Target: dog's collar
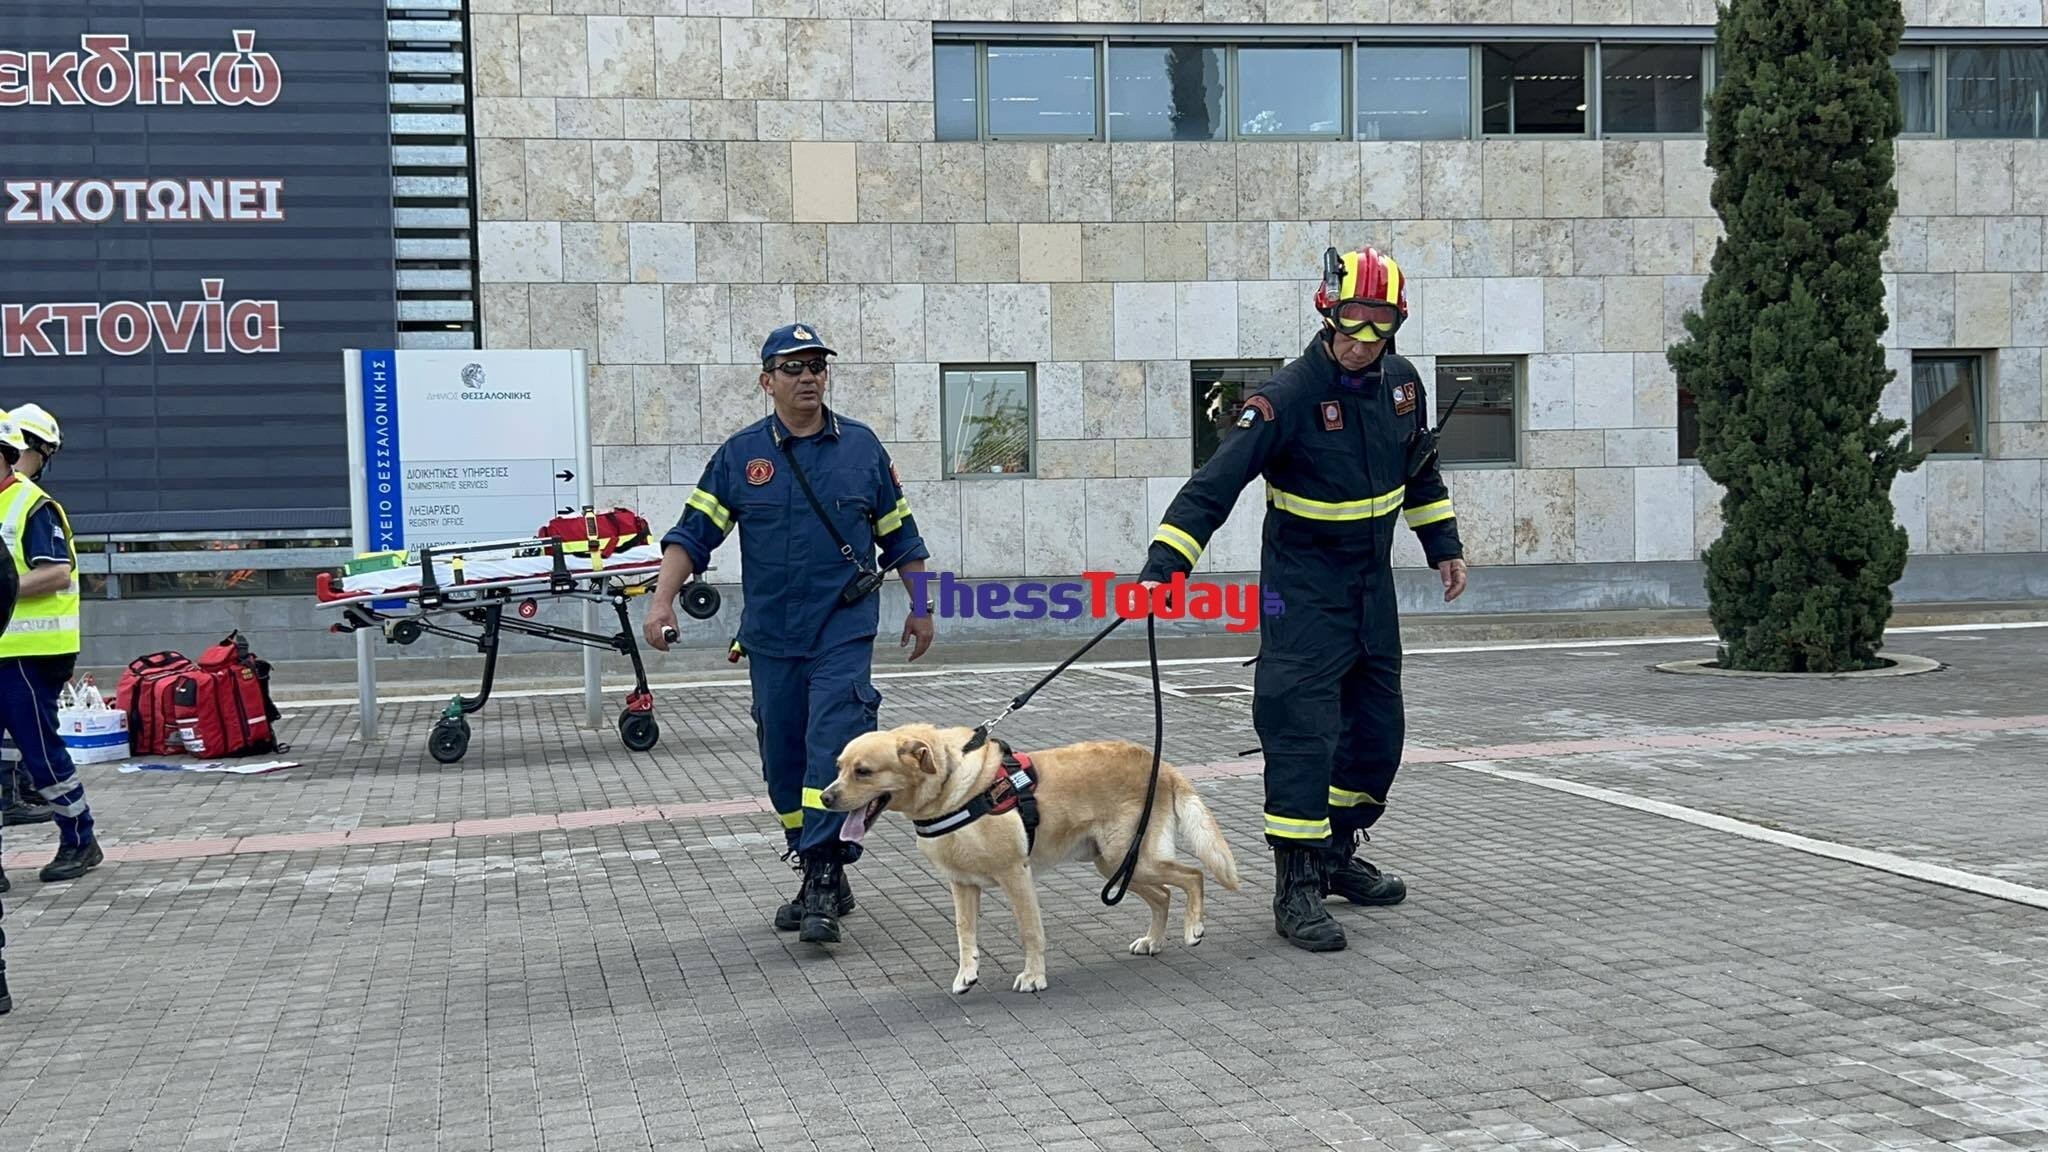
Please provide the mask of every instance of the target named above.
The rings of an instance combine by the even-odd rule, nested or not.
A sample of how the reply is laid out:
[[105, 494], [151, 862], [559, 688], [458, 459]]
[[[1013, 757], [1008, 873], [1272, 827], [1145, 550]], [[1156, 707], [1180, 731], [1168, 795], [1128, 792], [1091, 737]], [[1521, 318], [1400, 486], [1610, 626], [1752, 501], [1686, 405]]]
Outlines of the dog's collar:
[[940, 817], [913, 821], [918, 837], [936, 838], [958, 830], [984, 816], [1017, 810], [1024, 821], [1027, 837], [1027, 852], [1034, 845], [1038, 814], [1035, 790], [1038, 780], [1029, 755], [1015, 752], [1000, 739], [992, 741], [1002, 753], [1001, 772], [991, 786], [971, 798], [965, 805]]

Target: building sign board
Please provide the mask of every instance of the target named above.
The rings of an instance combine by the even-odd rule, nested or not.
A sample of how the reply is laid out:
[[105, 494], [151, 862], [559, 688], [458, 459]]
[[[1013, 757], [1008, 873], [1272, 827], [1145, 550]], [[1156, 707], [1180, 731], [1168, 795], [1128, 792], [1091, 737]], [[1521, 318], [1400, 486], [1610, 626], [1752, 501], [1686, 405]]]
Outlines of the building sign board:
[[387, 14], [380, 0], [8, 0], [0, 31], [0, 408], [38, 402], [60, 421], [66, 441], [47, 478], [81, 533], [343, 528], [349, 504], [346, 420], [334, 368], [341, 349], [386, 346], [396, 339], [395, 257]]

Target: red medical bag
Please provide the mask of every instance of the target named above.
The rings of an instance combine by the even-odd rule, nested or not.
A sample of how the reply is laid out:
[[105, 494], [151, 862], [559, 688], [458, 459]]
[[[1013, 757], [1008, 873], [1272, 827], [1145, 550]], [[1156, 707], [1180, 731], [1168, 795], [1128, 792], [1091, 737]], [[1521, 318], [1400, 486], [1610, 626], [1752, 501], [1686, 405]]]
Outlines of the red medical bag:
[[187, 657], [175, 651], [164, 651], [140, 657], [130, 663], [117, 684], [115, 707], [126, 714], [130, 753], [134, 755], [167, 755], [179, 751], [178, 732], [171, 705], [171, 694], [178, 681], [195, 667]]
[[203, 653], [197, 665], [176, 679], [170, 694], [172, 712], [186, 755], [205, 758], [221, 758], [283, 751], [272, 725], [282, 715], [271, 700], [269, 689], [270, 664], [251, 654], [246, 638], [235, 632]]
[[556, 517], [536, 533], [537, 538], [562, 540], [568, 553], [575, 554], [586, 551], [590, 540], [594, 537], [598, 543], [600, 557], [608, 558], [618, 551], [646, 544], [651, 538], [651, 530], [647, 521], [631, 509], [617, 507], [589, 518], [579, 515]]

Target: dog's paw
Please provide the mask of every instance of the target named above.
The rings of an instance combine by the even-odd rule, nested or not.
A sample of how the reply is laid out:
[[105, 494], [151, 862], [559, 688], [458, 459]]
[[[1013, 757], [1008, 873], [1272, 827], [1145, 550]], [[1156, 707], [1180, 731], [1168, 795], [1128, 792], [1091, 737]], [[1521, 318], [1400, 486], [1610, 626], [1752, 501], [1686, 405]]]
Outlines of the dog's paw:
[[1012, 989], [1019, 992], [1036, 992], [1044, 990], [1048, 985], [1048, 981], [1043, 973], [1034, 973], [1027, 971], [1016, 976]]
[[1166, 949], [1163, 941], [1147, 935], [1138, 938], [1131, 943], [1129, 951], [1134, 955], [1156, 955], [1161, 953]]
[[951, 991], [956, 994], [961, 994], [966, 992], [978, 982], [978, 968], [963, 968], [958, 973], [951, 987]]
[[1187, 946], [1194, 947], [1202, 941], [1205, 933], [1205, 925], [1200, 922], [1194, 922], [1187, 925], [1184, 939]]

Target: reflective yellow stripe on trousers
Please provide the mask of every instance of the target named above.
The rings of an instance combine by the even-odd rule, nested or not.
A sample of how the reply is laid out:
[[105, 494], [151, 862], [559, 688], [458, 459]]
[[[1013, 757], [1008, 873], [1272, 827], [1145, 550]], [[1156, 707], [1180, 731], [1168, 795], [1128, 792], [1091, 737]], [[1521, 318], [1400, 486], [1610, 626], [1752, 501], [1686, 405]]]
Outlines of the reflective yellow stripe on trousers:
[[1308, 820], [1279, 816], [1267, 813], [1265, 817], [1265, 831], [1267, 835], [1289, 839], [1316, 840], [1329, 838], [1331, 834], [1331, 825], [1328, 819]]

